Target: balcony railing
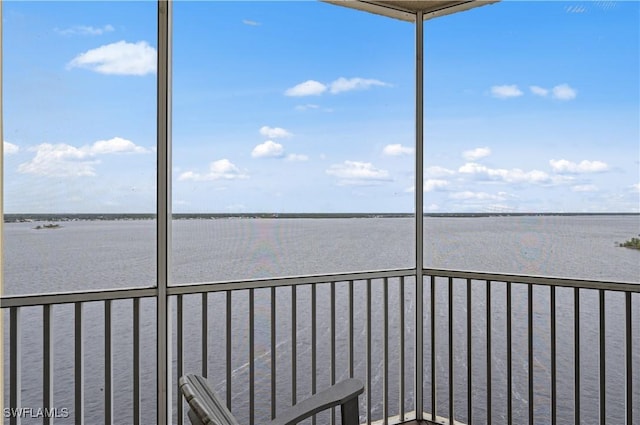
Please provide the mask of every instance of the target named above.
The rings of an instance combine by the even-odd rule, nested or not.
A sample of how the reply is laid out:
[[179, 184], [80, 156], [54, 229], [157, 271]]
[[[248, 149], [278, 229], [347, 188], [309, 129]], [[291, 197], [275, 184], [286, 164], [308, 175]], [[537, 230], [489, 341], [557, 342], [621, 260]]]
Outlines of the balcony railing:
[[[170, 342], [173, 423], [188, 423], [183, 403], [176, 390], [177, 376], [193, 371], [207, 376], [242, 423], [263, 423], [284, 408], [346, 377], [359, 377], [366, 385], [360, 408], [362, 423], [398, 423], [418, 417], [441, 423], [622, 423], [633, 425], [640, 416], [640, 284], [428, 269], [423, 270], [422, 291], [416, 289], [416, 269], [384, 271], [174, 286], [169, 288]], [[155, 328], [156, 288], [5, 297], [1, 306], [8, 314], [9, 381], [5, 386], [9, 412], [19, 413], [21, 408], [65, 409], [70, 419], [55, 419], [60, 423], [154, 423], [156, 395], [156, 342]], [[313, 423], [340, 423], [334, 411], [313, 419]], [[37, 422], [51, 423], [45, 414]], [[15, 413], [9, 423], [20, 423]], [[415, 394], [423, 394], [424, 400], [416, 400]], [[417, 321], [415, 311], [424, 312]]]

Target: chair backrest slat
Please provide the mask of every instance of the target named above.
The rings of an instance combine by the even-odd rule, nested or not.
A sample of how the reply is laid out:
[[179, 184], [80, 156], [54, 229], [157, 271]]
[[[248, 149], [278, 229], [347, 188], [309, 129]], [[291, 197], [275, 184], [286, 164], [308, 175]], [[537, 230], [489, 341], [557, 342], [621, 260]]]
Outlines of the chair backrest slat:
[[189, 416], [193, 423], [194, 416], [198, 418], [202, 425], [239, 425], [225, 405], [210, 388], [205, 378], [191, 373], [180, 378], [179, 383], [180, 389], [188, 403], [191, 409]]

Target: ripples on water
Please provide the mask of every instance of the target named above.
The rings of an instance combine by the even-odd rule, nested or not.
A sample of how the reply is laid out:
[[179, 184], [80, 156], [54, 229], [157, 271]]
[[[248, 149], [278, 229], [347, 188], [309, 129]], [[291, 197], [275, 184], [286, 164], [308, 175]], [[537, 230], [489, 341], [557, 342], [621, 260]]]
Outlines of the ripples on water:
[[[275, 219], [180, 220], [173, 224], [172, 278], [175, 284], [236, 279], [412, 267], [414, 220], [399, 218], [363, 219]], [[425, 218], [425, 263], [427, 267], [640, 282], [640, 253], [614, 245], [640, 233], [639, 216], [544, 217]], [[49, 292], [153, 285], [155, 277], [155, 224], [151, 221], [85, 221], [64, 223], [61, 229], [33, 230], [34, 223], [5, 224], [5, 294]], [[104, 316], [102, 303], [85, 304], [85, 399], [88, 419], [103, 417]], [[534, 288], [534, 379], [536, 423], [549, 423], [550, 376], [548, 288]], [[114, 403], [116, 414], [132, 412], [130, 366], [132, 361], [131, 300], [113, 301]], [[583, 423], [597, 423], [598, 353], [588, 347], [598, 342], [597, 293], [581, 291]], [[571, 422], [573, 412], [573, 312], [572, 289], [557, 289], [558, 339], [569, 342], [558, 345], [559, 423]], [[624, 414], [624, 358], [619, 349], [623, 341], [622, 329], [610, 326], [624, 316], [624, 298], [613, 293], [607, 296], [607, 407], [612, 419]], [[73, 408], [73, 306], [54, 307], [55, 406]], [[23, 313], [23, 406], [41, 407], [42, 308], [24, 308]], [[526, 286], [513, 286], [514, 421], [527, 422]], [[504, 284], [492, 284], [493, 417], [498, 423], [505, 421], [506, 362]], [[257, 419], [267, 419], [270, 396], [270, 290], [256, 290]], [[234, 406], [248, 406], [247, 292], [233, 296]], [[155, 412], [155, 302], [142, 299], [142, 411]], [[466, 418], [466, 291], [454, 287], [455, 387], [457, 418]], [[278, 405], [284, 407], [290, 403], [290, 316], [290, 288], [277, 290], [278, 316]], [[437, 348], [438, 412], [448, 413], [447, 281], [437, 281], [436, 289]], [[209, 363], [221, 393], [225, 393], [224, 373], [224, 294], [209, 295]], [[485, 286], [473, 284], [473, 382], [483, 389], [486, 381], [485, 316]], [[185, 296], [185, 325], [187, 330], [185, 347], [199, 347], [185, 353], [185, 370], [200, 370], [200, 296]], [[389, 280], [390, 336], [390, 408], [397, 411], [398, 357], [398, 281]], [[318, 286], [318, 388], [328, 385], [328, 284]], [[298, 311], [298, 371], [300, 397], [309, 391], [311, 317], [306, 308]], [[338, 379], [346, 375], [346, 304], [346, 284], [337, 283], [337, 313]], [[413, 314], [412, 286], [409, 282], [405, 296], [405, 318], [407, 406], [412, 405], [412, 340], [410, 321]], [[373, 400], [382, 400], [382, 333], [379, 326], [373, 330]], [[359, 359], [364, 359], [365, 329], [363, 305], [356, 305], [355, 349]], [[425, 410], [430, 411], [430, 337], [428, 320], [425, 324]], [[372, 291], [374, 323], [381, 323], [382, 288], [377, 282]], [[484, 393], [473, 394], [474, 417], [481, 422], [486, 415]], [[298, 306], [309, 306], [310, 288], [298, 289]], [[635, 400], [640, 400], [640, 368], [635, 368]], [[364, 282], [355, 282], [356, 299], [364, 299]], [[364, 361], [355, 365], [357, 377], [366, 374]], [[425, 290], [425, 313], [429, 319], [430, 292]], [[640, 330], [634, 328], [634, 347], [640, 346]], [[380, 402], [373, 407], [374, 419], [382, 414]], [[640, 323], [640, 310], [634, 307], [634, 323]], [[635, 350], [634, 365], [640, 364], [640, 354]], [[247, 419], [241, 408], [238, 417]]]

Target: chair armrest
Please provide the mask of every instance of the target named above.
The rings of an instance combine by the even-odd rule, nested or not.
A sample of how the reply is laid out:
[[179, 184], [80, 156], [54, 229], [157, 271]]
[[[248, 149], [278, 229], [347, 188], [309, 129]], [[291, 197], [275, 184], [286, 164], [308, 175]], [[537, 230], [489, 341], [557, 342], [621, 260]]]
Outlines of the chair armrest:
[[273, 420], [267, 425], [293, 425], [319, 412], [336, 406], [341, 405], [344, 413], [345, 405], [349, 403], [354, 404], [357, 412], [357, 397], [364, 392], [364, 386], [361, 381], [354, 379], [348, 379], [338, 383], [331, 387], [312, 396], [297, 404]]

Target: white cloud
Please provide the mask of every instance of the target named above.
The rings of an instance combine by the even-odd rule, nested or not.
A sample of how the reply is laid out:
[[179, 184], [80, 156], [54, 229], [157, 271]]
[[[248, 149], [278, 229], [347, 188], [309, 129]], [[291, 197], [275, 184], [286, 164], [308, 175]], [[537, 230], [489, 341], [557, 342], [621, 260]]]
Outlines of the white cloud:
[[430, 192], [436, 190], [441, 189], [449, 185], [449, 182], [445, 180], [437, 179], [428, 179], [424, 181], [424, 192]]
[[493, 97], [504, 99], [509, 98], [522, 96], [523, 92], [515, 85], [501, 85], [497, 86], [491, 86], [491, 93]]
[[455, 174], [455, 171], [439, 166], [430, 166], [425, 169], [425, 175], [429, 177], [442, 177], [449, 176]]
[[529, 87], [531, 92], [535, 95], [543, 97], [545, 97], [548, 95], [549, 91], [549, 90], [542, 87], [533, 85]]
[[98, 141], [90, 145], [86, 145], [79, 148], [68, 144], [56, 144], [44, 143], [29, 149], [36, 153], [33, 159], [25, 163], [20, 164], [18, 168], [19, 172], [46, 176], [61, 177], [92, 176], [96, 175], [94, 166], [101, 161], [95, 158], [100, 155], [130, 153], [147, 153], [151, 150], [136, 145], [131, 141], [118, 137], [107, 140]]
[[94, 176], [96, 174], [93, 166], [100, 162], [97, 160], [90, 159], [89, 154], [83, 150], [67, 144], [55, 144], [43, 143], [29, 150], [37, 152], [35, 156], [31, 161], [19, 165], [18, 171], [27, 174], [33, 174], [54, 177]]
[[[328, 90], [333, 94], [337, 94], [349, 91], [358, 90], [365, 90], [375, 86], [390, 86], [390, 84], [374, 79], [368, 79], [356, 77], [347, 79], [348, 78], [341, 77], [328, 84], [324, 84], [314, 80], [308, 80], [295, 86], [290, 88], [285, 91], [285, 96], [300, 97], [305, 96], [320, 95], [324, 93]], [[304, 105], [296, 109], [306, 109], [309, 107]], [[312, 105], [314, 108], [316, 105]]]
[[482, 158], [489, 156], [491, 152], [490, 148], [486, 147], [480, 147], [482, 148], [477, 148], [470, 150], [464, 151], [462, 154], [463, 158], [468, 161], [475, 161]]
[[285, 93], [286, 96], [298, 97], [315, 95], [319, 95], [327, 90], [327, 86], [317, 81], [313, 80], [308, 80], [306, 81], [286, 90]]
[[101, 35], [105, 33], [114, 31], [116, 29], [111, 25], [108, 24], [101, 27], [95, 27], [91, 26], [79, 25], [64, 29], [60, 29], [56, 28], [55, 31], [62, 35]]
[[[423, 192], [430, 192], [439, 190], [449, 185], [449, 181], [438, 179], [428, 179], [423, 182]], [[411, 186], [403, 191], [408, 192], [412, 193], [415, 192], [415, 186]]]
[[251, 20], [245, 19], [241, 21], [243, 22], [242, 23], [249, 26], [260, 26], [261, 24], [259, 22]]
[[216, 161], [211, 162], [208, 173], [202, 174], [191, 171], [184, 172], [179, 176], [178, 180], [183, 181], [202, 181], [225, 180], [245, 179], [249, 177], [228, 159], [221, 159]]
[[552, 90], [552, 94], [553, 98], [560, 100], [570, 100], [574, 99], [577, 95], [577, 91], [569, 86], [568, 84], [562, 84], [555, 86]]
[[3, 151], [4, 155], [9, 155], [17, 153], [19, 150], [19, 146], [6, 141], [3, 141]]
[[141, 76], [156, 72], [156, 62], [157, 54], [156, 49], [151, 46], [146, 42], [142, 41], [135, 43], [129, 43], [124, 41], [121, 41], [89, 50], [75, 57], [67, 66], [69, 68], [85, 68], [102, 74], [119, 75], [132, 75]]
[[266, 157], [275, 158], [282, 157], [284, 153], [284, 149], [282, 145], [269, 140], [265, 142], [256, 146], [252, 151], [251, 156], [255, 158], [268, 158]]
[[527, 183], [542, 184], [559, 183], [570, 179], [565, 178], [551, 177], [547, 173], [538, 170], [526, 171], [519, 169], [495, 169], [489, 168], [483, 165], [471, 162], [467, 163], [460, 167], [458, 171], [463, 174], [482, 176], [491, 180], [500, 180], [509, 183]]
[[551, 159], [549, 162], [554, 172], [559, 173], [570, 173], [574, 174], [581, 173], [589, 173], [606, 171], [609, 168], [607, 164], [601, 161], [594, 161], [584, 160], [579, 163], [575, 163], [564, 159], [558, 160]]
[[631, 186], [631, 187], [634, 192], [636, 192], [640, 193], [640, 182], [638, 183]]
[[576, 185], [571, 187], [571, 190], [575, 192], [594, 192], [598, 190], [597, 186], [596, 186], [592, 184], [589, 184], [585, 185]]
[[118, 137], [107, 140], [97, 141], [89, 147], [80, 148], [86, 151], [91, 155], [118, 153], [147, 153], [151, 151], [143, 147], [135, 145], [134, 143], [129, 140]]
[[460, 200], [505, 200], [507, 195], [505, 192], [500, 192], [497, 194], [491, 194], [484, 192], [461, 191], [463, 192], [456, 192], [449, 195], [450, 198]]
[[293, 135], [287, 130], [282, 128], [276, 127], [263, 126], [259, 129], [260, 134], [266, 137], [271, 139], [280, 138], [287, 138]]
[[408, 155], [413, 154], [414, 150], [412, 147], [407, 147], [400, 144], [390, 144], [385, 146], [383, 150], [383, 154], [389, 156], [393, 156]]
[[298, 161], [303, 162], [301, 161], [306, 161], [310, 158], [306, 155], [302, 154], [288, 154], [285, 159], [288, 161]]
[[355, 90], [365, 90], [370, 88], [374, 86], [389, 86], [389, 84], [383, 82], [375, 79], [353, 78], [348, 79], [341, 76], [330, 84], [330, 92], [333, 94], [337, 94], [343, 92]]
[[390, 180], [388, 171], [374, 167], [372, 163], [345, 160], [342, 164], [335, 164], [330, 166], [326, 171], [327, 174], [340, 178], [339, 185], [356, 185], [367, 184]]

